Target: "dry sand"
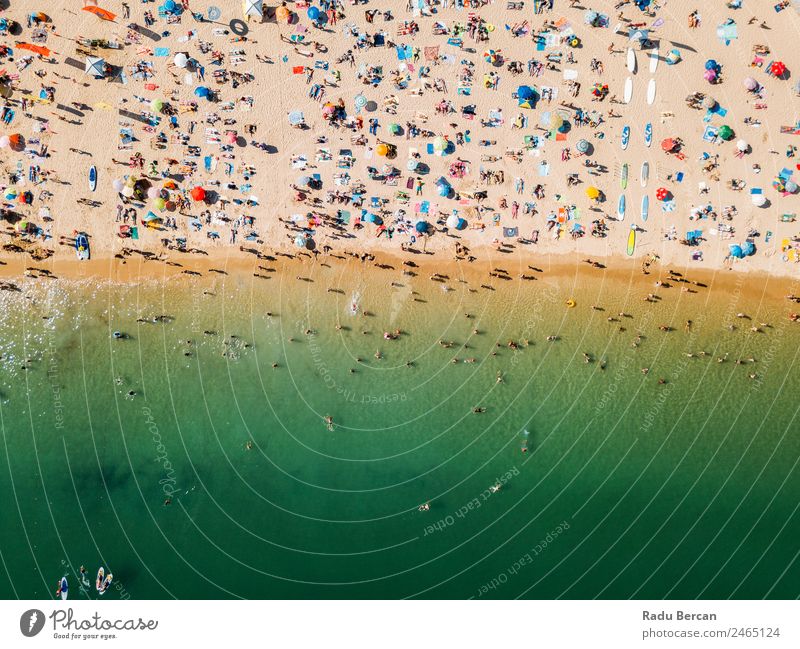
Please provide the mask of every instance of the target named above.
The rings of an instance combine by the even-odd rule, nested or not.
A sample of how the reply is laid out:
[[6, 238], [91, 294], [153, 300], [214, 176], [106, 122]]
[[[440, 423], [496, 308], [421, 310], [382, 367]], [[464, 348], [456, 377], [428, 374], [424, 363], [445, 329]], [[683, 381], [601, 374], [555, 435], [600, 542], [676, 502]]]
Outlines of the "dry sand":
[[[483, 44], [462, 36], [471, 53], [446, 45], [446, 36], [432, 35], [433, 17], [416, 18], [421, 30], [414, 36], [397, 36], [397, 23], [410, 17], [401, 3], [376, 4], [394, 10], [394, 21], [366, 23], [364, 12], [374, 5], [347, 5], [335, 31], [310, 30], [310, 37], [326, 45], [329, 51], [306, 59], [279, 38], [294, 33], [297, 26], [278, 25], [270, 13], [262, 24], [251, 20], [246, 42], [231, 42], [231, 35], [214, 34], [222, 25], [195, 22], [187, 12], [179, 24], [167, 25], [160, 19], [153, 29], [171, 33], [157, 42], [143, 38], [118, 50], [97, 50], [111, 64], [125, 67], [127, 84], [92, 79], [64, 62], [67, 56], [82, 62], [74, 41], [80, 37], [126, 40], [128, 22], [142, 23], [143, 10], [157, 12], [156, 5], [129, 1], [132, 17], [123, 20], [120, 2], [99, 3], [121, 15], [112, 23], [80, 10], [82, 2], [58, 0], [45, 7], [55, 29], [45, 44], [54, 52], [52, 62], [33, 60], [8, 94], [18, 115], [6, 132], [41, 138], [50, 156], [37, 162], [59, 179], [34, 187], [35, 203], [14, 210], [49, 232], [51, 239], [21, 246], [55, 249], [51, 268], [68, 269], [75, 250], [60, 238], [81, 230], [89, 233], [97, 262], [87, 266], [102, 275], [121, 265], [111, 259], [124, 248], [155, 252], [162, 259], [186, 263], [188, 255], [167, 251], [160, 240], [179, 236], [210, 255], [190, 264], [213, 267], [244, 254], [238, 247], [294, 252], [293, 235], [278, 218], [310, 212], [310, 206], [295, 202], [289, 185], [304, 173], [320, 173], [324, 184], [319, 197], [333, 187], [337, 149], [352, 148], [356, 159], [350, 176], [367, 184], [366, 196], [387, 197], [392, 211], [396, 189], [405, 187], [409, 147], [424, 151], [429, 140], [390, 136], [388, 123], [411, 121], [449, 139], [469, 128], [472, 142], [449, 156], [421, 155], [430, 168], [423, 195], [446, 216], [456, 207], [471, 225], [456, 236], [480, 260], [499, 256], [491, 251], [501, 239], [513, 245], [506, 254], [520, 267], [562, 254], [562, 266], [587, 257], [607, 259], [616, 266], [623, 260], [631, 222], [639, 226], [635, 264], [656, 253], [664, 265], [759, 271], [773, 275], [794, 275], [797, 267], [786, 258], [780, 244], [797, 233], [796, 223], [780, 223], [780, 214], [797, 211], [798, 196], [782, 196], [771, 187], [772, 178], [784, 167], [794, 168], [797, 158], [787, 159], [784, 151], [800, 137], [780, 134], [780, 126], [793, 124], [799, 118], [794, 49], [800, 18], [793, 7], [776, 14], [769, 3], [761, 3], [757, 23], [748, 26], [752, 8], [732, 11], [720, 1], [701, 6], [701, 28], [689, 30], [686, 18], [696, 3], [668, 0], [656, 14], [665, 23], [653, 32], [662, 56], [676, 46], [685, 58], [677, 65], [658, 64], [656, 102], [648, 107], [645, 97], [650, 74], [645, 52], [637, 51], [639, 71], [633, 76], [625, 70], [625, 54], [609, 54], [608, 45], [625, 50], [627, 37], [583, 24], [583, 10], [557, 0], [553, 12], [534, 16], [528, 1], [523, 11], [508, 11], [504, 1], [474, 11], [495, 27]], [[186, 158], [179, 144], [155, 151], [140, 123], [121, 117], [116, 109], [147, 110], [134, 96], [178, 102], [193, 100], [197, 79], [184, 83], [184, 72], [169, 64], [177, 51], [187, 51], [206, 67], [206, 84], [219, 93], [220, 105], [200, 101], [198, 112], [180, 114], [178, 131], [159, 126], [169, 137], [186, 130], [189, 119], [198, 122], [190, 142], [203, 148], [196, 173], [182, 180], [181, 188], [221, 181], [220, 193], [234, 199], [243, 195], [223, 188], [230, 179], [241, 186], [243, 165], [256, 166], [250, 194], [260, 198], [258, 208], [227, 206], [229, 217], [254, 216], [257, 241], [243, 242], [244, 226], [235, 245], [229, 245], [230, 227], [218, 224], [193, 232], [188, 217], [176, 213], [177, 231], [141, 228], [138, 241], [118, 238], [115, 217], [118, 200], [111, 181], [132, 171], [115, 163], [140, 150], [147, 161]], [[330, 128], [321, 117], [320, 104], [310, 99], [304, 75], [292, 74], [292, 66], [311, 65], [317, 59], [342, 72], [339, 86], [327, 88], [326, 101], [342, 99], [352, 116], [354, 96], [361, 93], [381, 106], [389, 94], [399, 98], [397, 114], [362, 112], [365, 123], [371, 116], [380, 119], [379, 139], [396, 144], [394, 164], [404, 172], [396, 188], [369, 181], [365, 167], [385, 162], [374, 154], [377, 138], [369, 137], [368, 147], [350, 147], [352, 131]], [[340, 32], [343, 24], [354, 24], [373, 33], [384, 29], [388, 40], [420, 47], [436, 45], [453, 59], [431, 67], [430, 78], [447, 82], [446, 94], [427, 88], [414, 71], [408, 90], [394, 90], [391, 77], [399, 62], [393, 48], [371, 48], [356, 54], [356, 67], [335, 60], [354, 44]], [[524, 154], [519, 164], [504, 154], [523, 147], [523, 134], [544, 135], [537, 128], [542, 111], [560, 108], [560, 101], [605, 113], [600, 128], [573, 128], [564, 142], [548, 140], [543, 148]], [[348, 239], [332, 238], [330, 229], [319, 228], [314, 237], [317, 246], [331, 245], [335, 252], [368, 250], [397, 254], [410, 235], [377, 238], [374, 224], [355, 231], [350, 222]], [[582, 48], [559, 47], [536, 52], [529, 35], [513, 39], [504, 27], [527, 20], [533, 29], [564, 17], [582, 40]], [[434, 182], [457, 157], [470, 163], [468, 177], [452, 181], [455, 190], [487, 189], [485, 229], [479, 230], [473, 203], [436, 198]], [[205, 143], [203, 120], [211, 111], [236, 120], [237, 133], [276, 148], [271, 154], [251, 146], [233, 147], [234, 159], [224, 160], [218, 146]], [[708, 93], [729, 111], [726, 118], [712, 117], [712, 125], [729, 124], [737, 134], [732, 142], [713, 144], [701, 141], [705, 111], [690, 110], [683, 98], [696, 91]], [[541, 60], [554, 50], [575, 55], [575, 64], [563, 62], [539, 77], [513, 76], [505, 67], [493, 68], [481, 56], [486, 48], [501, 49], [506, 61]], [[252, 73], [256, 79], [237, 88], [213, 83], [208, 55], [199, 52], [198, 41], [207, 41], [225, 54], [224, 69]], [[545, 227], [545, 217], [560, 206], [576, 204], [587, 236], [555, 238]], [[592, 219], [616, 212], [622, 163], [629, 163], [628, 214], [622, 223], [611, 221], [607, 239], [588, 236]], [[716, 222], [689, 220], [691, 207], [708, 203], [720, 213], [725, 206], [736, 206], [731, 239], [714, 233]], [[520, 83], [558, 88], [558, 98], [521, 112], [512, 94]], [[750, 64], [754, 44], [768, 45], [772, 52], [765, 60], [784, 59], [793, 75], [789, 80], [774, 79]], [[611, 95], [622, 98], [625, 76], [633, 77], [633, 99], [629, 105], [590, 101], [593, 82], [608, 83]], [[643, 161], [650, 162], [650, 219], [644, 224], [639, 218], [639, 170]], [[727, 245], [744, 242], [750, 227], [758, 231], [756, 256], [730, 264]], [[41, 84], [56, 88], [55, 104], [35, 103], [26, 117], [16, 102], [29, 91], [37, 95]], [[438, 232], [424, 244], [437, 260], [452, 260], [455, 237]], [[574, 147], [580, 137], [593, 143], [592, 160], [607, 167], [608, 173], [590, 177]], [[471, 97], [455, 94], [461, 59], [475, 61], [475, 77]], [[512, 219], [509, 209], [498, 209], [500, 198], [537, 203], [538, 216]], [[156, 91], [131, 78], [129, 66], [141, 59], [154, 63]], [[672, 225], [680, 237], [697, 226], [709, 240], [694, 249], [663, 238]], [[355, 79], [360, 64], [383, 65], [384, 81], [374, 89]], [[715, 36], [715, 26], [730, 16], [739, 24], [739, 38], [726, 47]], [[710, 57], [723, 64], [723, 82], [712, 86], [703, 80], [703, 64]], [[138, 140], [131, 151], [117, 150], [120, 122], [130, 122]], [[658, 144], [666, 137], [682, 137], [684, 161], [663, 153]], [[665, 186], [675, 195], [675, 212], [663, 213], [655, 199], [655, 188]], [[468, 11], [439, 7], [435, 18], [451, 26], [466, 19]], [[479, 181], [479, 168], [504, 171], [505, 183], [484, 188]], [[316, 136], [327, 135], [334, 161], [315, 163]], [[540, 231], [538, 245], [518, 245], [515, 238], [503, 239], [502, 227], [516, 227], [521, 238]], [[30, 4], [13, 0], [3, 15], [24, 25]], [[595, 183], [609, 198], [594, 213], [584, 191]], [[223, 11], [222, 23], [242, 16], [240, 1], [215, 2]], [[302, 109], [310, 128], [304, 131], [288, 128], [287, 112]], [[762, 186], [772, 203], [766, 208], [753, 208], [747, 191]], [[745, 76], [754, 76], [765, 88], [764, 99], [756, 99], [741, 85]], [[253, 110], [221, 111], [222, 103], [252, 95]], [[571, 98], [563, 78], [565, 70], [576, 70], [581, 93]], [[504, 125], [485, 129], [480, 122], [493, 109], [503, 109]], [[625, 18], [650, 25], [654, 21], [630, 4], [621, 7]], [[719, 155], [719, 168], [707, 174], [698, 160], [703, 151]], [[1, 150], [7, 181], [23, 154]], [[457, 113], [438, 117], [432, 106], [443, 98], [453, 102]], [[619, 21], [611, 2], [594, 2], [591, 7], [610, 15], [612, 29]], [[496, 91], [483, 87], [482, 76], [494, 69], [502, 78]], [[100, 172], [97, 192], [87, 190], [87, 170], [94, 163]], [[202, 154], [220, 157], [215, 174], [202, 171]], [[631, 127], [631, 143], [626, 152], [620, 148], [620, 132], [625, 123]], [[645, 149], [642, 131], [647, 120], [653, 123], [653, 146]], [[736, 156], [736, 139], [745, 138], [753, 150], [741, 159]], [[725, 186], [730, 178], [744, 179], [749, 189], [736, 193]], [[313, 168], [292, 170], [290, 160], [304, 154]], [[459, 108], [474, 103], [477, 118], [464, 121]], [[538, 182], [546, 187], [546, 199], [538, 201], [529, 193]], [[4, 37], [5, 44], [30, 40], [30, 27], [20, 35]], [[80, 101], [91, 107], [73, 114], [61, 108]], [[519, 112], [528, 118], [528, 128], [510, 128]], [[32, 125], [48, 119], [51, 133], [34, 133]], [[602, 77], [589, 69], [592, 57], [604, 62]], [[319, 211], [333, 215], [339, 206], [358, 214], [356, 208], [325, 204]], [[514, 193], [514, 177], [525, 179], [524, 197]], [[565, 177], [577, 172], [582, 184], [568, 189]], [[549, 175], [541, 178], [536, 170], [543, 159], [551, 165]], [[150, 56], [155, 47], [169, 47], [170, 57]], [[46, 224], [38, 214], [46, 205], [55, 219]], [[3, 275], [32, 263], [27, 261], [8, 264]], [[246, 52], [240, 63], [231, 63], [231, 50]], [[101, 202], [97, 208], [78, 204], [80, 197]], [[243, 133], [244, 124], [258, 125], [254, 137]], [[225, 161], [235, 166], [232, 177], [222, 173]], [[482, 153], [500, 157], [499, 162], [481, 162]], [[38, 201], [42, 188], [53, 193], [51, 200]], [[561, 161], [563, 147], [570, 147], [573, 159]], [[745, 126], [747, 116], [761, 121], [761, 127]], [[18, 239], [9, 226], [2, 243]], [[496, 140], [493, 147], [477, 147], [481, 139]], [[413, 191], [406, 215], [413, 224]], [[666, 179], [683, 170], [683, 183]], [[193, 10], [205, 12], [207, 3], [192, 3]], [[691, 262], [690, 254], [700, 250], [704, 259]], [[303, 9], [298, 9], [301, 24], [310, 25]], [[205, 236], [210, 228], [221, 236], [213, 241]], [[700, 182], [708, 184], [709, 194], [699, 194]], [[323, 71], [317, 69], [313, 81], [322, 83]], [[755, 101], [768, 105], [766, 110], [754, 110]], [[197, 36], [180, 43], [191, 29]], [[258, 62], [256, 53], [274, 63]], [[609, 118], [609, 108], [622, 116]], [[6, 261], [20, 255], [3, 253]], [[74, 147], [91, 155], [69, 152]]]

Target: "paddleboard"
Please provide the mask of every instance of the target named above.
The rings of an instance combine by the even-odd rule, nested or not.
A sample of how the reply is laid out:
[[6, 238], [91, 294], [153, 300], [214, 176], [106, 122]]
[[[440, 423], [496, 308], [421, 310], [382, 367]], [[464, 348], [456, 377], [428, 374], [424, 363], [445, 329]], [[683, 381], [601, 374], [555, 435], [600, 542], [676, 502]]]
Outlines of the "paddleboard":
[[628, 256], [632, 256], [634, 251], [636, 238], [636, 231], [635, 226], [632, 225], [629, 234], [627, 244], [627, 252]]
[[650, 147], [652, 143], [652, 137], [653, 131], [651, 123], [647, 123], [645, 127], [644, 136], [645, 134], [645, 143], [646, 147]]
[[618, 220], [620, 221], [624, 220], [625, 215], [626, 203], [625, 194], [621, 194], [619, 199], [617, 212]]
[[62, 600], [67, 600], [68, 596], [68, 584], [66, 576], [61, 578], [59, 585], [59, 593]]
[[89, 170], [88, 179], [90, 191], [94, 192], [96, 190], [97, 182], [97, 170], [95, 166], [91, 166]]
[[656, 95], [656, 83], [655, 78], [651, 78], [648, 84], [647, 93], [647, 104], [651, 106], [654, 102]]
[[650, 74], [654, 74], [657, 68], [659, 60], [659, 50], [657, 46], [656, 48], [652, 49], [650, 53], [649, 70]]
[[641, 215], [642, 221], [647, 221], [649, 214], [649, 195], [643, 195], [641, 203]]
[[620, 184], [621, 184], [621, 189], [625, 190], [627, 188], [629, 171], [629, 166], [626, 162], [622, 168]]
[[105, 572], [104, 568], [101, 566], [98, 570], [96, 580], [96, 589], [99, 593], [102, 589], [104, 580]]
[[646, 187], [649, 177], [649, 162], [643, 162], [642, 164], [640, 176], [640, 181], [642, 188]]
[[626, 104], [630, 102], [632, 96], [633, 88], [633, 83], [631, 78], [627, 77], [625, 82], [623, 96], [623, 100]]
[[627, 59], [626, 64], [628, 71], [635, 75], [636, 72], [636, 58], [635, 51], [631, 48], [627, 48]]
[[621, 138], [621, 149], [626, 150], [628, 146], [630, 137], [630, 127], [626, 125], [623, 128]]

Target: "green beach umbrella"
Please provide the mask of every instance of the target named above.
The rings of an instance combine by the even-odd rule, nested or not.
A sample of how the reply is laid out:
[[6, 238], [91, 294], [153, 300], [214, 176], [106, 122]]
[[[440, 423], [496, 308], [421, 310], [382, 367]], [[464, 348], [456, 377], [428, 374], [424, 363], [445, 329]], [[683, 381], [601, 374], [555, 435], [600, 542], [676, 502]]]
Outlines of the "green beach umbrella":
[[726, 141], [732, 138], [734, 134], [733, 130], [729, 125], [724, 125], [719, 128], [718, 133], [719, 137]]

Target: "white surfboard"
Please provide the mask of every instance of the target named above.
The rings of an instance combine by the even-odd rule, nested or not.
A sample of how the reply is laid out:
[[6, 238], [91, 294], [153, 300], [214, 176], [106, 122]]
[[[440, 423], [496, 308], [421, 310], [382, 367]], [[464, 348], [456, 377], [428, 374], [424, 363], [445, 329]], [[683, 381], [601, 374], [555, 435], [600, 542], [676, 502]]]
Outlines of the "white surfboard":
[[635, 75], [636, 72], [636, 58], [635, 51], [631, 48], [627, 48], [627, 59], [626, 64], [628, 71]]
[[654, 102], [656, 95], [656, 83], [655, 78], [651, 78], [648, 84], [647, 93], [647, 104], [651, 106]]
[[649, 70], [651, 74], [655, 73], [658, 65], [659, 59], [659, 49], [656, 47], [650, 51]]
[[627, 77], [625, 82], [623, 96], [623, 100], [625, 104], [629, 103], [631, 99], [633, 90], [633, 83], [631, 77]]
[[640, 181], [642, 188], [646, 187], [649, 177], [649, 162], [643, 162], [642, 164], [640, 176]]

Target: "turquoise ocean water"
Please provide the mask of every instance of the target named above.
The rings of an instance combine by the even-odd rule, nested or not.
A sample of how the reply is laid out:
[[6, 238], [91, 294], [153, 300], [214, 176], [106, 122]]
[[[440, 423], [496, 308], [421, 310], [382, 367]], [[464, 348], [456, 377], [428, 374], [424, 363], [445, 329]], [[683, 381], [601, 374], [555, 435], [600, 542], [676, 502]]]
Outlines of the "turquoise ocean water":
[[[618, 280], [498, 281], [494, 292], [452, 278], [439, 282], [387, 273], [365, 281], [359, 265], [307, 271], [313, 282], [296, 281], [294, 269], [266, 280], [234, 275], [132, 286], [52, 281], [17, 293], [3, 292], [0, 475], [0, 597], [48, 598], [62, 574], [70, 579], [72, 598], [98, 596], [93, 587], [79, 591], [77, 570], [84, 563], [92, 580], [99, 564], [113, 572], [116, 582], [105, 598], [696, 598], [796, 597], [799, 593], [797, 355], [800, 336], [785, 319], [786, 305], [728, 292], [685, 294], [673, 286], [656, 305], [642, 302], [647, 290]], [[135, 321], [163, 314], [175, 320], [154, 324]], [[772, 324], [762, 334], [748, 330], [761, 319]], [[383, 331], [402, 330], [398, 340], [384, 340]], [[752, 321], [734, 318], [739, 310], [754, 314]]]

